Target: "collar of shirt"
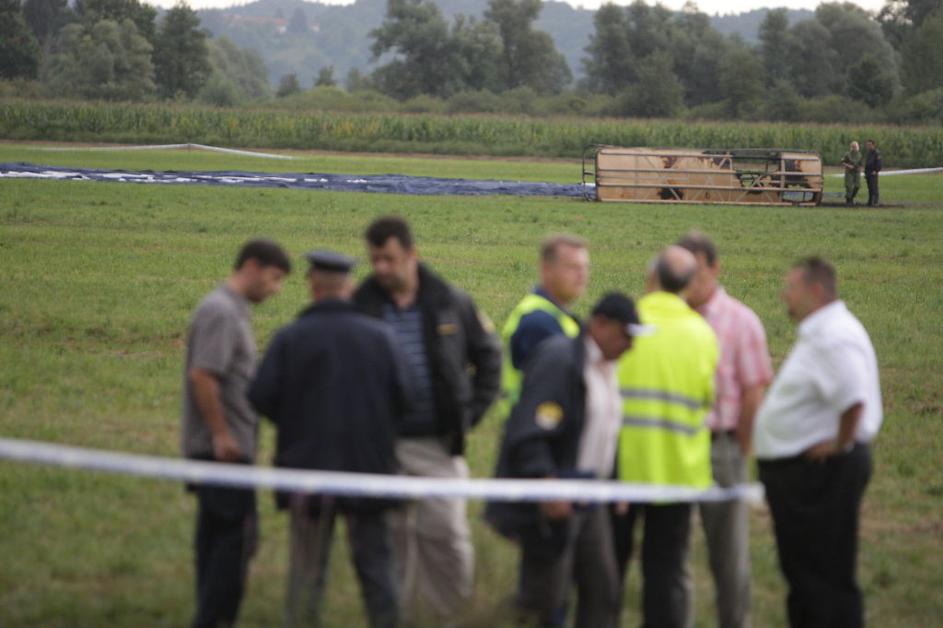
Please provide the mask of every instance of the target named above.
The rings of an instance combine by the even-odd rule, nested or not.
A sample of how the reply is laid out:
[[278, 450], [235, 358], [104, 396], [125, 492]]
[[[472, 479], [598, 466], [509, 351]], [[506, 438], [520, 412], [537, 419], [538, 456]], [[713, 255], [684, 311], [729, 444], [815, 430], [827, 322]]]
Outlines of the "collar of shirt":
[[250, 307], [248, 299], [244, 296], [236, 292], [224, 281], [220, 286], [224, 294], [226, 294], [233, 302], [239, 310], [242, 315], [247, 318], [250, 316]]
[[718, 284], [715, 290], [708, 300], [695, 310], [705, 318], [706, 320], [716, 313], [717, 309], [721, 307], [727, 298], [727, 294], [723, 286]]
[[607, 360], [604, 357], [601, 350], [591, 336], [587, 334], [584, 339], [585, 352], [585, 364], [606, 374], [614, 367], [615, 362]]
[[542, 286], [538, 285], [533, 288], [533, 293], [547, 300], [558, 308], [567, 315], [576, 320], [577, 320], [576, 316], [565, 306], [556, 301]]
[[649, 324], [650, 320], [646, 320], [646, 316], [660, 320], [674, 318], [679, 318], [695, 313], [682, 298], [676, 294], [663, 291], [654, 291], [640, 298], [638, 304], [638, 310], [644, 324]]
[[836, 300], [822, 307], [808, 315], [798, 326], [798, 334], [800, 338], [810, 338], [815, 336], [824, 328], [836, 317], [842, 316], [848, 312], [846, 305], [840, 300]]

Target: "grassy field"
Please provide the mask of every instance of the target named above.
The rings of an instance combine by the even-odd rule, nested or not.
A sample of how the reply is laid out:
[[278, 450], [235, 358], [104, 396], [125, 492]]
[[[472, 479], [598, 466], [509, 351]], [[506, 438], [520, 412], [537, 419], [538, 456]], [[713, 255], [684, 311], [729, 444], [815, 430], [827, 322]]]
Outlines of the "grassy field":
[[[860, 569], [870, 626], [937, 626], [943, 614], [943, 481], [938, 470], [943, 438], [943, 176], [885, 177], [882, 196], [894, 209], [643, 206], [546, 199], [425, 197], [321, 192], [0, 180], [0, 435], [167, 456], [177, 454], [183, 333], [193, 305], [227, 273], [237, 247], [250, 235], [276, 237], [294, 254], [320, 246], [363, 257], [361, 231], [379, 213], [399, 212], [413, 222], [422, 256], [448, 278], [471, 292], [491, 317], [500, 322], [535, 279], [536, 242], [550, 232], [571, 231], [589, 238], [593, 263], [591, 293], [576, 308], [584, 314], [596, 296], [613, 287], [639, 295], [645, 264], [657, 249], [691, 228], [703, 229], [719, 242], [727, 289], [755, 309], [765, 323], [775, 364], [780, 362], [795, 336], [778, 297], [785, 268], [801, 254], [822, 253], [838, 265], [843, 296], [869, 329], [881, 362], [887, 421], [875, 447], [876, 472], [864, 503]], [[191, 536], [195, 504], [177, 484], [0, 463], [0, 626], [184, 626], [192, 613]], [[39, 153], [21, 145], [1, 145], [0, 159], [104, 167], [298, 170], [372, 172], [487, 177], [512, 169], [521, 180], [574, 181], [579, 164], [309, 155], [301, 162], [250, 161], [200, 153]], [[261, 550], [253, 564], [242, 625], [262, 627], [280, 623], [287, 558], [286, 521], [264, 493]], [[755, 626], [783, 626], [785, 588], [778, 571], [768, 515], [760, 508], [752, 514]], [[514, 589], [516, 552], [477, 521], [478, 504], [472, 505], [477, 561], [476, 609], [481, 615]], [[335, 545], [327, 615], [329, 626], [362, 626], [359, 595], [342, 543]], [[256, 309], [254, 322], [260, 346], [307, 301], [301, 273], [295, 273], [279, 296]], [[490, 476], [499, 428], [492, 418], [475, 431], [468, 454], [474, 476]], [[694, 555], [698, 626], [713, 626], [710, 583], [700, 540]], [[639, 574], [633, 565], [623, 624], [637, 625]], [[265, 425], [261, 460], [271, 460], [273, 432]]]

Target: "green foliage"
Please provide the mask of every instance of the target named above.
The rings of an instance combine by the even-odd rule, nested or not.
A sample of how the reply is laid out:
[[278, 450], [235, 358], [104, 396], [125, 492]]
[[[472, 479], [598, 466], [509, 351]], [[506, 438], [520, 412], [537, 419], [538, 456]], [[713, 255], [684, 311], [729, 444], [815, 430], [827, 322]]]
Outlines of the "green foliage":
[[788, 76], [789, 36], [788, 30], [789, 24], [786, 9], [775, 9], [768, 12], [760, 26], [759, 33], [760, 46], [759, 51], [762, 57], [767, 85], [773, 85], [778, 82], [786, 80]]
[[25, 0], [22, 5], [25, 18], [40, 44], [44, 44], [56, 34], [61, 27], [75, 18], [67, 0]]
[[654, 117], [669, 118], [674, 117], [679, 111], [682, 105], [683, 88], [672, 70], [672, 58], [667, 52], [656, 51], [641, 61], [638, 71], [638, 82], [629, 87], [623, 95], [617, 111], [621, 115], [648, 118]]
[[920, 24], [904, 42], [902, 51], [903, 61], [903, 81], [909, 93], [914, 94], [943, 86], [943, 4], [941, 8], [926, 16], [925, 20]]
[[75, 0], [75, 11], [80, 18], [87, 26], [96, 23], [101, 20], [109, 20], [120, 23], [127, 19], [131, 20], [135, 24], [138, 33], [144, 37], [153, 47], [156, 35], [156, 24], [157, 10], [152, 6], [137, 0]]
[[848, 67], [848, 93], [851, 98], [863, 101], [873, 108], [890, 102], [895, 93], [896, 77], [892, 70], [884, 64], [874, 55], [866, 54], [857, 62]]
[[439, 96], [448, 95], [457, 79], [454, 75], [448, 25], [433, 0], [389, 0], [386, 19], [382, 25], [369, 34], [374, 41], [371, 49], [375, 59], [388, 52], [396, 53], [396, 59], [375, 71], [373, 78], [384, 93], [403, 99], [420, 94]]
[[0, 79], [33, 78], [37, 76], [40, 57], [40, 50], [36, 38], [25, 20], [19, 0], [0, 0]]
[[42, 68], [41, 77], [48, 91], [54, 95], [109, 100], [144, 100], [155, 93], [154, 72], [151, 60], [151, 45], [139, 34], [133, 21], [126, 19], [120, 24], [110, 20], [102, 20], [92, 25], [75, 23], [65, 26], [54, 41]]
[[226, 38], [217, 38], [208, 41], [210, 65], [212, 69], [210, 78], [198, 95], [199, 100], [212, 104], [232, 105], [265, 100], [271, 96], [271, 89], [267, 80], [267, 72], [263, 62], [255, 52], [238, 47]]
[[[494, 155], [526, 155], [579, 158], [586, 145], [600, 143], [624, 146], [733, 147], [787, 147], [820, 151], [827, 163], [838, 163], [850, 139], [877, 138], [887, 166], [916, 167], [943, 162], [943, 126], [918, 127], [879, 126], [871, 124], [837, 125], [835, 119], [864, 120], [873, 113], [865, 104], [840, 97], [804, 102], [800, 118], [817, 117], [827, 125], [650, 120], [555, 118], [543, 119], [505, 116], [460, 116], [311, 112], [313, 99], [328, 91], [338, 99], [352, 97], [338, 88], [320, 88], [276, 102], [295, 111], [234, 109], [222, 110], [168, 104], [126, 105], [26, 102], [0, 102], [0, 136], [15, 139], [172, 143], [187, 142], [243, 147], [269, 147], [386, 152], [416, 152]], [[389, 99], [374, 93], [372, 103], [365, 93], [356, 95], [375, 110], [390, 106]], [[599, 110], [599, 101], [587, 100], [587, 110]]]
[[897, 102], [892, 103], [891, 107], [896, 113], [899, 120], [910, 123], [928, 123], [932, 122], [943, 123], [943, 87], [901, 99]]
[[765, 118], [773, 121], [799, 121], [801, 114], [802, 100], [798, 92], [792, 84], [785, 80], [780, 80], [766, 91], [766, 101], [764, 107]]
[[750, 51], [743, 48], [736, 48], [729, 52], [723, 64], [720, 79], [720, 92], [725, 95], [730, 115], [734, 118], [749, 119], [754, 117], [762, 98], [764, 83], [762, 60]]
[[315, 87], [330, 87], [337, 86], [333, 76], [333, 66], [329, 66], [320, 69], [315, 83]]
[[490, 0], [484, 17], [496, 25], [501, 43], [501, 61], [499, 73], [505, 88], [529, 87], [540, 93], [559, 93], [572, 79], [572, 75], [564, 58], [556, 49], [552, 38], [546, 32], [535, 30], [532, 25], [541, 12], [541, 0]]
[[211, 71], [206, 33], [199, 28], [200, 20], [196, 13], [186, 5], [181, 3], [172, 8], [165, 14], [157, 36], [153, 54], [156, 82], [161, 96], [168, 98], [183, 96], [192, 99], [204, 85]]
[[300, 84], [296, 75], [292, 73], [282, 76], [275, 94], [277, 98], [282, 98], [296, 94], [301, 93], [302, 90]]

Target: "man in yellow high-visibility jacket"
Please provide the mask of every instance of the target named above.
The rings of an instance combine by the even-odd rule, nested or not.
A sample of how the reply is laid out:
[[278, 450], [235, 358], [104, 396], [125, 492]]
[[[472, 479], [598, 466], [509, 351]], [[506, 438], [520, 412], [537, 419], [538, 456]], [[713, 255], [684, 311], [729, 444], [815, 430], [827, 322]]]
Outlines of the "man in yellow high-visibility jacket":
[[[645, 294], [637, 306], [643, 323], [655, 327], [654, 335], [637, 339], [634, 350], [619, 361], [618, 378], [623, 400], [622, 428], [620, 432], [617, 474], [621, 481], [706, 488], [712, 484], [710, 453], [710, 432], [704, 424], [714, 398], [714, 381], [719, 352], [715, 334], [709, 324], [680, 297], [697, 269], [696, 259], [688, 250], [672, 245], [661, 252], [650, 267]], [[612, 520], [618, 562], [623, 579], [632, 548], [632, 531], [637, 518], [645, 519], [642, 554], [643, 592], [642, 608], [645, 626], [684, 628], [690, 611], [684, 571], [689, 541], [692, 504], [688, 503], [630, 505], [627, 513], [617, 513]]]
[[546, 339], [561, 333], [573, 339], [580, 333], [580, 324], [576, 316], [569, 311], [568, 307], [586, 291], [589, 275], [589, 255], [585, 241], [576, 236], [563, 234], [547, 237], [540, 247], [541, 269], [541, 283], [523, 298], [511, 312], [502, 330], [503, 358], [499, 414], [505, 418], [519, 398], [523, 367], [538, 345]]

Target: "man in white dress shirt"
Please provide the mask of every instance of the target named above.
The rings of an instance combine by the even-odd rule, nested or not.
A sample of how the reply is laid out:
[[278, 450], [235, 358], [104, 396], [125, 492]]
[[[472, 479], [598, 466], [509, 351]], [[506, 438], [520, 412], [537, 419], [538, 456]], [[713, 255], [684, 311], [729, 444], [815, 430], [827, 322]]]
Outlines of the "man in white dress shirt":
[[787, 275], [783, 298], [791, 318], [798, 323], [798, 340], [783, 363], [758, 413], [754, 437], [755, 452], [773, 519], [781, 569], [789, 585], [787, 608], [790, 626], [855, 628], [863, 625], [863, 599], [855, 578], [860, 501], [871, 474], [870, 443], [879, 430], [883, 416], [877, 361], [868, 333], [838, 297], [835, 269], [827, 261], [814, 257], [799, 262]]

